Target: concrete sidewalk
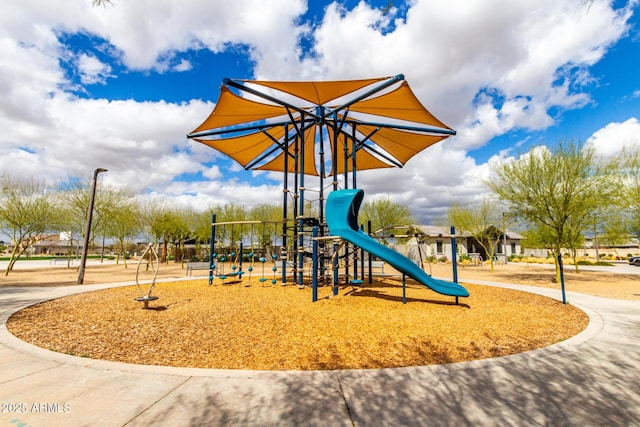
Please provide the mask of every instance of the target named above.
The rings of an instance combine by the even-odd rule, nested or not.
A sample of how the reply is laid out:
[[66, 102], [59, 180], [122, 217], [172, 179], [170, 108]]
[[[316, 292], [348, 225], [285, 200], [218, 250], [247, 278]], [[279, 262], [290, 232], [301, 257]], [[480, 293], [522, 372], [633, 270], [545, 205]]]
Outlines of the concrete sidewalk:
[[[36, 302], [69, 294], [109, 287], [113, 284], [52, 288], [0, 287], [0, 426], [121, 426], [178, 425], [381, 426], [508, 426], [623, 426], [640, 425], [640, 303], [607, 299], [570, 293], [568, 300], [590, 314], [590, 324], [584, 332], [568, 340], [544, 349], [495, 359], [435, 366], [376, 370], [280, 372], [191, 369], [133, 365], [87, 359], [47, 351], [22, 342], [7, 332], [6, 320], [16, 310]], [[540, 288], [516, 286], [521, 289], [558, 298], [559, 291]]]

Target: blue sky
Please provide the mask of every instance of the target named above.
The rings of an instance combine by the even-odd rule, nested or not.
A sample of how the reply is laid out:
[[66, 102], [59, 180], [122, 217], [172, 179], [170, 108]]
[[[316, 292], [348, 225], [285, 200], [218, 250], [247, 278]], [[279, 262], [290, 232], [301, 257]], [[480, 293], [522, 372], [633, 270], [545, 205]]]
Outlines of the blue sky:
[[428, 223], [443, 215], [452, 203], [474, 203], [487, 193], [482, 181], [490, 172], [489, 163], [526, 152], [534, 146], [571, 138], [593, 145], [603, 155], [613, 155], [624, 146], [640, 144], [640, 42], [638, 1], [524, 0], [518, 2], [462, 0], [363, 1], [245, 0], [228, 1], [114, 0], [109, 7], [93, 7], [90, 0], [10, 0], [0, 5], [0, 84], [4, 92], [0, 104], [0, 171], [14, 177], [43, 179], [52, 184], [73, 177], [88, 177], [97, 166], [110, 170], [100, 178], [111, 185], [128, 187], [141, 194], [203, 209], [216, 204], [239, 201], [248, 205], [281, 200], [281, 175], [246, 171], [224, 156], [185, 137], [213, 110], [223, 77], [274, 80], [330, 80], [370, 78], [403, 74], [422, 103], [436, 116], [459, 133], [415, 156], [404, 168], [359, 173], [358, 181], [369, 197], [387, 197], [409, 206], [419, 222]]

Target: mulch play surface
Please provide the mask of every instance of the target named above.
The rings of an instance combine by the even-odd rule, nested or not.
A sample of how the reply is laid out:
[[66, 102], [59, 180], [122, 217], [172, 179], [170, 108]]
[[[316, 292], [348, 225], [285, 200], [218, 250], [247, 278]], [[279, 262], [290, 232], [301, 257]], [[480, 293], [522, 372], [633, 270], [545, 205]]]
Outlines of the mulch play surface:
[[55, 351], [84, 357], [140, 364], [229, 369], [293, 370], [382, 368], [437, 364], [482, 359], [512, 354], [547, 346], [569, 338], [584, 329], [588, 322], [587, 316], [575, 307], [551, 299], [520, 291], [466, 284], [471, 296], [454, 305], [454, 298], [442, 296], [409, 281], [406, 305], [402, 303], [402, 287], [398, 280], [380, 279], [361, 288], [342, 287], [338, 296], [331, 298], [331, 287], [320, 288], [320, 301], [311, 303], [311, 289], [261, 283], [254, 277], [250, 287], [246, 281], [225, 285], [218, 280], [210, 287], [205, 279], [157, 283], [154, 293], [159, 299], [150, 303], [151, 309], [144, 310], [141, 303], [134, 300], [139, 294], [136, 287], [122, 287], [71, 296], [32, 306], [13, 315], [7, 325], [10, 331], [23, 340]]

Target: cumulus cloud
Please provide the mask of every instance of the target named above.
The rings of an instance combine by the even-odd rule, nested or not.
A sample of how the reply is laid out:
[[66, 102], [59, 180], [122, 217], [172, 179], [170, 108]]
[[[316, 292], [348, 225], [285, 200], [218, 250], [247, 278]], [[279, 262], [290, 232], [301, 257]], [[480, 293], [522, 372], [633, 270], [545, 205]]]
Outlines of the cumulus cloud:
[[[94, 8], [88, 0], [25, 1], [0, 3], [0, 127], [0, 171], [18, 176], [44, 176], [52, 180], [84, 175], [98, 166], [110, 169], [101, 179], [198, 206], [239, 199], [253, 203], [281, 200], [280, 175], [273, 173], [256, 174], [252, 184], [234, 178], [241, 169], [207, 147], [185, 138], [188, 127], [202, 122], [214, 105], [193, 99], [182, 102], [88, 99], [76, 85], [106, 85], [121, 72], [189, 73], [194, 67], [193, 58], [185, 59], [184, 53], [205, 50], [217, 53], [237, 49], [247, 53], [253, 77], [265, 79], [345, 79], [404, 74], [417, 95], [433, 114], [458, 131], [458, 135], [417, 155], [403, 168], [359, 173], [359, 184], [373, 197], [389, 193], [397, 201], [409, 203], [418, 217], [425, 219], [441, 215], [453, 200], [472, 203], [486, 191], [480, 178], [487, 175], [487, 164], [477, 164], [468, 151], [482, 147], [493, 138], [518, 129], [543, 130], [557, 123], [557, 116], [549, 112], [580, 108], [593, 102], [585, 88], [596, 80], [589, 70], [627, 31], [633, 4], [613, 11], [609, 2], [593, 2], [588, 12], [575, 0], [523, 0], [519, 2], [458, 0], [454, 10], [449, 2], [417, 0], [384, 11], [362, 1], [350, 10], [338, 2], [328, 3], [320, 15], [303, 18], [309, 4], [303, 0], [246, 0], [178, 3], [172, 0], [116, 1], [113, 7]], [[607, 125], [588, 140], [604, 153], [639, 134], [637, 118]], [[63, 39], [75, 34], [100, 44], [101, 56], [87, 51], [68, 52]], [[74, 63], [78, 82], [72, 81], [61, 63]], [[203, 176], [195, 185], [175, 178], [185, 175]]]
[[622, 122], [614, 122], [595, 132], [586, 142], [594, 148], [597, 153], [605, 157], [611, 157], [620, 153], [624, 148], [631, 149], [635, 149], [640, 148], [640, 121], [634, 117]]
[[109, 65], [102, 62], [99, 59], [92, 55], [82, 54], [77, 59], [77, 66], [80, 76], [81, 82], [86, 85], [97, 84], [105, 84], [108, 77], [111, 77], [111, 73], [112, 69]]
[[[585, 68], [600, 59], [608, 47], [624, 34], [630, 11], [613, 12], [605, 2], [598, 2], [587, 15], [577, 2], [532, 0], [516, 2], [459, 0], [453, 13], [449, 3], [419, 0], [412, 3], [404, 21], [397, 21], [394, 32], [384, 33], [377, 28], [384, 17], [381, 12], [361, 2], [355, 9], [347, 10], [335, 3], [328, 7], [323, 20], [315, 32], [315, 50], [318, 63], [329, 77], [359, 77], [364, 70], [373, 75], [393, 75], [403, 70], [420, 99], [425, 100], [436, 115], [460, 131], [462, 136], [457, 143], [461, 148], [477, 148], [499, 133], [515, 128], [544, 129], [555, 121], [547, 112], [552, 107], [577, 108], [589, 101], [588, 95], [581, 92], [579, 83], [585, 80]], [[475, 106], [479, 92], [492, 97], [488, 102]]]
[[192, 63], [184, 59], [182, 59], [178, 64], [173, 67], [173, 71], [183, 72], [191, 70], [193, 68]]

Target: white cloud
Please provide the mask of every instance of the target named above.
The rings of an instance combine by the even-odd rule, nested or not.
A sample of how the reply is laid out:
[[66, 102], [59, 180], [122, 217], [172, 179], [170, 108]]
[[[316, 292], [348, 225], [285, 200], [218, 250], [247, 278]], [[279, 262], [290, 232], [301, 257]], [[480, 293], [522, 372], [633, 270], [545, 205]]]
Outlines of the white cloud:
[[112, 77], [111, 74], [112, 69], [109, 65], [102, 62], [99, 59], [92, 55], [82, 54], [77, 57], [77, 66], [80, 76], [82, 84], [100, 84], [105, 85], [107, 78]]
[[4, 130], [11, 125], [24, 125], [47, 126], [45, 111], [46, 98], [58, 90], [58, 84], [63, 83], [64, 78], [55, 55], [58, 45], [47, 41], [44, 45], [26, 45], [7, 36], [0, 36], [0, 90], [3, 94], [0, 98], [0, 121], [7, 121], [2, 124]]
[[266, 68], [272, 60], [280, 66], [284, 62], [294, 63], [296, 59], [296, 41], [303, 28], [294, 25], [297, 17], [307, 9], [303, 0], [273, 0], [266, 2], [259, 0], [243, 0], [181, 3], [168, 0], [139, 0], [134, 2], [118, 2], [114, 7], [91, 11], [90, 29], [108, 40], [121, 51], [124, 64], [133, 69], [149, 69], [166, 70], [168, 65], [159, 59], [171, 52], [204, 47], [216, 52], [224, 50], [227, 46], [240, 44], [251, 46], [252, 58]]
[[640, 147], [640, 121], [634, 117], [620, 123], [614, 122], [597, 131], [588, 139], [586, 143], [592, 146], [598, 154], [607, 157], [615, 156], [621, 152], [623, 148], [636, 148]]
[[[608, 47], [625, 33], [629, 10], [615, 14], [606, 2], [596, 2], [588, 14], [576, 1], [530, 0], [517, 2], [457, 0], [454, 14], [450, 3], [439, 1], [416, 0], [412, 2], [405, 22], [398, 22], [394, 31], [383, 35], [376, 26], [383, 18], [380, 12], [362, 3], [350, 11], [343, 10], [335, 2], [328, 8], [324, 19], [315, 32], [317, 61], [329, 78], [355, 78], [364, 75], [393, 75], [403, 71], [418, 96], [437, 117], [458, 130], [462, 136], [456, 144], [461, 147], [473, 148], [483, 145], [497, 133], [519, 128], [544, 129], [555, 121], [546, 113], [550, 107], [557, 106], [567, 109], [579, 107], [589, 101], [589, 97], [574, 86], [585, 80], [585, 68], [600, 59]], [[493, 114], [482, 104], [480, 114], [473, 101], [487, 87], [497, 94]]]
[[[518, 2], [457, 0], [455, 6], [446, 1], [416, 0], [406, 3], [406, 19], [399, 19], [396, 8], [386, 15], [362, 2], [349, 11], [334, 1], [314, 23], [299, 21], [308, 6], [305, 0], [245, 0], [178, 3], [172, 0], [116, 1], [113, 7], [93, 8], [88, 0], [25, 1], [0, 3], [0, 104], [0, 170], [17, 176], [43, 176], [54, 181], [70, 175], [87, 176], [96, 166], [110, 169], [101, 179], [157, 194], [166, 194], [183, 203], [200, 205], [235, 200], [251, 203], [281, 201], [280, 173], [256, 174], [252, 185], [227, 178], [215, 151], [185, 138], [185, 134], [208, 115], [213, 105], [194, 100], [178, 103], [78, 98], [65, 91], [71, 86], [59, 64], [71, 55], [57, 39], [62, 34], [84, 34], [101, 36], [108, 46], [99, 50], [113, 59], [111, 64], [87, 52], [77, 52], [77, 72], [83, 84], [105, 84], [114, 76], [115, 63], [130, 70], [188, 72], [194, 65], [179, 54], [190, 49], [208, 49], [217, 53], [236, 46], [248, 47], [255, 77], [267, 79], [343, 79], [393, 75], [404, 72], [415, 93], [435, 115], [458, 131], [458, 135], [419, 154], [402, 169], [361, 172], [357, 178], [369, 195], [392, 194], [396, 200], [410, 203], [416, 215], [425, 218], [441, 215], [453, 200], [469, 204], [486, 192], [480, 178], [488, 174], [487, 164], [477, 164], [467, 151], [484, 145], [492, 138], [515, 129], [542, 130], [555, 123], [548, 110], [580, 108], [592, 101], [582, 87], [594, 79], [588, 71], [625, 32], [629, 9], [613, 12], [608, 1], [595, 1], [588, 12], [575, 0], [523, 0]], [[589, 141], [604, 153], [639, 134], [636, 118], [612, 124], [595, 133]], [[174, 179], [180, 175], [201, 173], [207, 182], [187, 183]], [[299, 42], [302, 37], [312, 42], [312, 51], [302, 52]]]
[[[68, 175], [83, 176], [97, 167], [103, 167], [111, 170], [115, 185], [126, 183], [136, 190], [161, 187], [171, 182], [174, 176], [204, 170], [201, 163], [211, 159], [212, 150], [202, 150], [191, 143], [187, 143], [185, 123], [196, 123], [208, 114], [213, 105], [197, 101], [179, 105], [162, 102], [115, 101], [80, 99], [59, 94], [42, 102], [43, 115], [37, 119], [48, 126], [40, 128], [33, 123], [16, 126], [6, 125], [6, 130], [0, 137], [0, 169], [13, 172], [17, 176], [41, 175], [45, 170], [49, 179], [61, 179]], [[25, 147], [36, 154], [30, 155], [18, 147]], [[37, 161], [27, 159], [35, 156]]]
[[192, 64], [188, 61], [184, 59], [182, 59], [178, 64], [173, 67], [173, 70], [179, 72], [183, 72], [191, 70], [193, 68]]

